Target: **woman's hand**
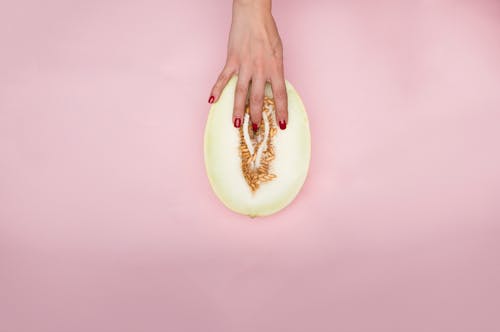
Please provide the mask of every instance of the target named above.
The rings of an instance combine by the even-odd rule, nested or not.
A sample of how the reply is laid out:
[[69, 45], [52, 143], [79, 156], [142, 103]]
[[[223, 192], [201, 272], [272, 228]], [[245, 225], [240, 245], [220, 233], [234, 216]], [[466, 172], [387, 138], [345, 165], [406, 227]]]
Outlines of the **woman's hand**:
[[232, 124], [239, 129], [243, 121], [248, 92], [250, 88], [250, 117], [254, 131], [258, 130], [261, 120], [265, 85], [268, 80], [271, 84], [276, 110], [276, 117], [281, 129], [285, 129], [288, 121], [287, 100], [287, 95], [284, 77], [282, 43], [274, 20], [271, 13], [271, 0], [234, 0], [231, 29], [230, 31], [226, 63], [212, 90], [209, 103], [217, 101], [223, 89], [234, 74], [238, 74], [238, 80], [235, 95]]

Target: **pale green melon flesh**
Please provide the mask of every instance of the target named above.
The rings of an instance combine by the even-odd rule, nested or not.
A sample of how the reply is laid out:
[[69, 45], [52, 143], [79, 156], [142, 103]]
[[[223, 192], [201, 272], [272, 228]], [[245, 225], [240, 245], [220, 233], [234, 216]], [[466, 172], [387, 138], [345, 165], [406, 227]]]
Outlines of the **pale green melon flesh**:
[[[294, 199], [300, 190], [306, 178], [309, 168], [311, 145], [310, 133], [307, 115], [301, 99], [291, 84], [287, 80], [286, 85], [288, 97], [288, 121], [286, 130], [278, 130], [273, 142], [275, 149], [275, 158], [270, 165], [273, 173], [278, 177], [269, 182], [262, 183], [257, 191], [252, 192], [246, 182], [241, 169], [241, 158], [239, 152], [240, 141], [239, 132], [232, 124], [232, 117], [234, 101], [234, 95], [237, 79], [236, 75], [227, 84], [220, 98], [210, 109], [205, 130], [204, 146], [205, 166], [210, 183], [217, 197], [230, 209], [238, 213], [253, 217], [270, 215], [284, 208]], [[265, 95], [272, 98], [271, 86], [267, 83]]]

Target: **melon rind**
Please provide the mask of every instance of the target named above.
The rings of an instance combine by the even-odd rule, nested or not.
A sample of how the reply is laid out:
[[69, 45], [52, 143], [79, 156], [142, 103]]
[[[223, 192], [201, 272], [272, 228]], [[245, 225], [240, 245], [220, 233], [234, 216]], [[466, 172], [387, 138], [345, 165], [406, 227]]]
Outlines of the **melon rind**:
[[[219, 99], [210, 109], [205, 129], [204, 144], [204, 154], [206, 171], [210, 184], [216, 195], [226, 207], [235, 212], [252, 217], [272, 215], [287, 206], [296, 197], [303, 185], [308, 173], [311, 153], [311, 141], [308, 118], [303, 104], [297, 92], [287, 80], [286, 85], [288, 99], [288, 121], [286, 130], [279, 130], [273, 139], [275, 150], [275, 159], [271, 164], [272, 172], [276, 174], [277, 178], [262, 184], [256, 192], [252, 192], [246, 182], [241, 170], [241, 159], [239, 153], [239, 132], [232, 124], [232, 117], [237, 76], [234, 76], [225, 87]], [[268, 82], [265, 89], [266, 96], [272, 98], [272, 90]]]

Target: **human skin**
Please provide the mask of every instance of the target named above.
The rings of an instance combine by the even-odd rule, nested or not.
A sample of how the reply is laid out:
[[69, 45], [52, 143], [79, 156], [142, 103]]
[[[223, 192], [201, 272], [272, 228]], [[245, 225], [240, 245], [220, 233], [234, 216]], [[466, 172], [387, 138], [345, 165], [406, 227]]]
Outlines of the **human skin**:
[[254, 131], [259, 128], [262, 118], [262, 111], [265, 83], [270, 81], [276, 108], [276, 117], [280, 128], [284, 130], [288, 122], [287, 97], [284, 74], [282, 42], [277, 29], [271, 10], [271, 0], [233, 0], [232, 21], [229, 36], [226, 63], [211, 91], [209, 103], [213, 103], [217, 101], [230, 78], [234, 75], [239, 75], [235, 93], [232, 123], [237, 129], [241, 126], [245, 111], [245, 104], [249, 95], [250, 117]]

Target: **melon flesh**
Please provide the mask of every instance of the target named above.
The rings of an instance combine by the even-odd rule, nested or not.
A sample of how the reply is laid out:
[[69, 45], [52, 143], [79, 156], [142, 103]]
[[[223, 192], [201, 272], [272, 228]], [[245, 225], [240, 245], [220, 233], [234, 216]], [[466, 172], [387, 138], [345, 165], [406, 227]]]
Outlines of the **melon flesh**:
[[[212, 188], [217, 196], [226, 207], [238, 213], [253, 217], [270, 215], [284, 208], [294, 199], [300, 190], [306, 178], [309, 167], [311, 146], [308, 119], [302, 102], [298, 94], [290, 83], [286, 80], [286, 86], [288, 97], [288, 121], [286, 130], [278, 129], [276, 135], [272, 138], [275, 154], [275, 158], [271, 164], [272, 173], [278, 177], [268, 182], [261, 183], [259, 188], [253, 192], [244, 177], [241, 165], [239, 130], [232, 125], [232, 117], [234, 102], [234, 96], [237, 80], [236, 75], [228, 83], [224, 89], [217, 103], [213, 104], [210, 110], [205, 130], [204, 145], [204, 153], [206, 170]], [[265, 90], [265, 96], [272, 98], [272, 87], [267, 83]]]

